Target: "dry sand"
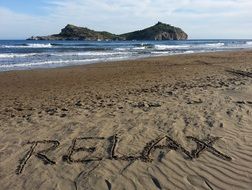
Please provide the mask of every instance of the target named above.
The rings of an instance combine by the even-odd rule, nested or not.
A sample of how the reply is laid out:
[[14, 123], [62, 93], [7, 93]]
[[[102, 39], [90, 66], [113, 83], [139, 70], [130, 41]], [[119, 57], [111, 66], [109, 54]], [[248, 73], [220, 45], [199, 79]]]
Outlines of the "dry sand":
[[252, 51], [247, 51], [185, 55], [129, 61], [96, 64], [55, 69], [27, 71], [6, 72], [0, 73], [0, 189], [44, 189], [86, 189], [104, 190], [139, 189], [240, 189], [252, 190]]

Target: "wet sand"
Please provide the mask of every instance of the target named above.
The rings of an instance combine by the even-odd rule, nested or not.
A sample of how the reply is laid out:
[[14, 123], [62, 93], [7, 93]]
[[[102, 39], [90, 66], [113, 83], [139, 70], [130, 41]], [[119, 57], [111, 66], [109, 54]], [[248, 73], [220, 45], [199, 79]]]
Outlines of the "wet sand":
[[252, 51], [247, 51], [231, 52], [196, 54], [153, 58], [131, 61], [112, 62], [62, 68], [4, 72], [0, 73], [0, 187], [6, 189], [140, 189], [251, 189], [252, 185], [252, 83]]

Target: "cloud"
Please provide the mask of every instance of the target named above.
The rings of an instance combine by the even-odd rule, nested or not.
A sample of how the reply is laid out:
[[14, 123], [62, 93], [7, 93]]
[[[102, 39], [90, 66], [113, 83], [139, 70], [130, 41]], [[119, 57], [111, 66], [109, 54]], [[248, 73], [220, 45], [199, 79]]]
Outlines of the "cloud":
[[116, 33], [122, 33], [146, 27], [152, 25], [159, 20], [165, 22], [181, 27], [188, 33], [191, 38], [252, 38], [252, 24], [251, 20], [252, 16], [252, 0], [198, 0], [144, 0], [140, 1], [132, 0], [52, 0], [47, 2], [44, 8], [48, 14], [39, 16], [33, 16], [26, 14], [16, 13], [5, 8], [0, 8], [0, 14], [1, 18], [6, 18], [0, 20], [0, 25], [6, 29], [0, 31], [0, 37], [5, 36], [20, 36], [27, 37], [30, 35], [38, 35], [56, 33], [68, 23], [82, 26], [86, 26], [98, 30], [105, 30]]
[[45, 19], [43, 18], [45, 17], [35, 17], [30, 15], [18, 13], [16, 13], [6, 8], [2, 7], [0, 7], [0, 24], [1, 28], [0, 33], [0, 39], [22, 39], [35, 34], [45, 34], [49, 32], [50, 32], [50, 24], [49, 20]]

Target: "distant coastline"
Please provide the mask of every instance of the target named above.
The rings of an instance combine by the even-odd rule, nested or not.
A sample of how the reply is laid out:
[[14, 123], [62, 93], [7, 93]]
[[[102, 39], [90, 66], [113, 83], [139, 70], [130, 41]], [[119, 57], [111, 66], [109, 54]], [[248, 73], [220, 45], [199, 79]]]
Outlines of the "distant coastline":
[[180, 28], [172, 26], [171, 25], [160, 22], [159, 22], [153, 26], [150, 27], [142, 30], [131, 32], [119, 35], [113, 34], [109, 32], [103, 31], [102, 32], [93, 30], [83, 27], [79, 27], [69, 24], [64, 28], [63, 28], [59, 34], [55, 34], [47, 36], [31, 36], [33, 37], [26, 39], [29, 40], [78, 40], [97, 41], [120, 40], [187, 40], [188, 38], [188, 34], [187, 34]]

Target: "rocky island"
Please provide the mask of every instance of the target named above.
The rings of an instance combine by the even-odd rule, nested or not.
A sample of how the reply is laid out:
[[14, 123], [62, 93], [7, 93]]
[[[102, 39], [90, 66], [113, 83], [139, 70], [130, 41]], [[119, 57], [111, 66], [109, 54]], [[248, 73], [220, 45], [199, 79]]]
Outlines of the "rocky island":
[[171, 25], [160, 22], [159, 22], [153, 26], [150, 27], [142, 30], [131, 32], [119, 35], [113, 34], [109, 32], [103, 31], [97, 31], [89, 29], [85, 27], [79, 27], [72, 25], [68, 24], [65, 28], [63, 28], [59, 34], [55, 34], [47, 36], [34, 36], [28, 39], [29, 40], [88, 40], [92, 41], [101, 40], [184, 40], [188, 39], [188, 35], [180, 28], [172, 26]]

